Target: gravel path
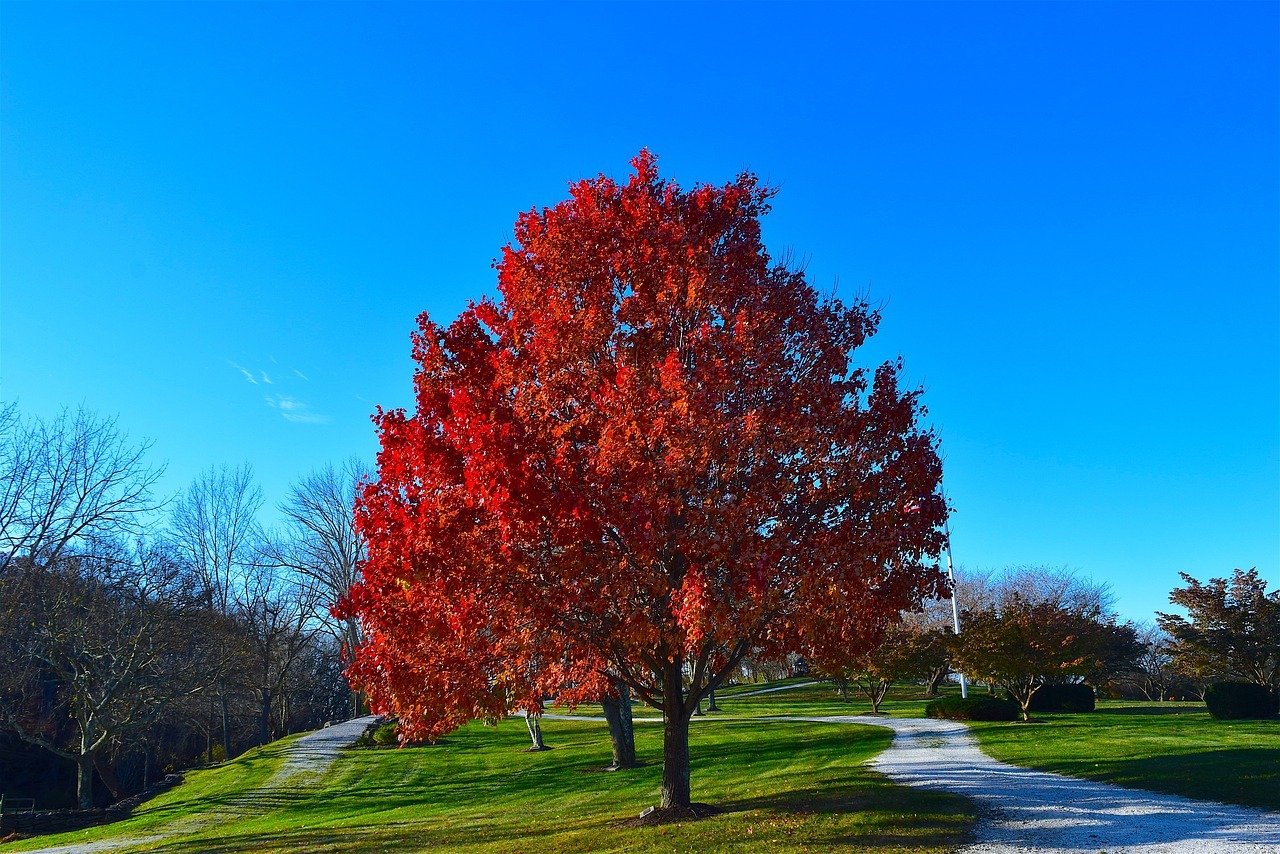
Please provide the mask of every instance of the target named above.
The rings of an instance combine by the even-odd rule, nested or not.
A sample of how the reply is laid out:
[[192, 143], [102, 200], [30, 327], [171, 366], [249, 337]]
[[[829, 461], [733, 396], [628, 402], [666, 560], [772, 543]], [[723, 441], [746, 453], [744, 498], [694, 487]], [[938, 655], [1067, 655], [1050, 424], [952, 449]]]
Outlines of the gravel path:
[[379, 718], [370, 715], [335, 724], [302, 736], [291, 745], [282, 766], [263, 789], [275, 788], [287, 781], [293, 786], [305, 783], [305, 779], [290, 780], [294, 777], [309, 777], [321, 775], [339, 756], [342, 750], [354, 744], [367, 727]]
[[961, 850], [966, 854], [1098, 854], [1275, 854], [1280, 851], [1280, 814], [1129, 789], [1005, 764], [984, 755], [965, 725], [950, 721], [842, 716], [794, 719], [878, 725], [894, 730], [893, 745], [873, 761], [872, 767], [903, 783], [962, 794], [976, 802], [981, 812], [976, 828], [977, 842]]
[[165, 827], [160, 834], [34, 849], [23, 854], [95, 854], [117, 851], [123, 848], [153, 844], [169, 838], [184, 835], [213, 823], [232, 821], [269, 807], [274, 796], [285, 790], [292, 790], [305, 785], [313, 778], [323, 773], [339, 756], [342, 750], [355, 742], [376, 716], [367, 716], [343, 722], [303, 735], [289, 746], [284, 763], [272, 778], [260, 788], [248, 791], [230, 799], [216, 810], [196, 815]]

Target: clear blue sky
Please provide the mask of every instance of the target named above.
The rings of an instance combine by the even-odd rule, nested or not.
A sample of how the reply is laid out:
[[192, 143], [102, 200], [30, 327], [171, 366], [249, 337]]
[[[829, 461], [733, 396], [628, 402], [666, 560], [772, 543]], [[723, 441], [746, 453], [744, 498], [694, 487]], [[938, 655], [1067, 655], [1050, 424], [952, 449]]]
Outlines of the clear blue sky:
[[1067, 565], [1113, 586], [1125, 616], [1150, 620], [1183, 570], [1201, 578], [1255, 565], [1280, 586], [1280, 7], [1276, 3], [695, 5], [31, 3], [0, 3], [0, 396], [35, 415], [82, 403], [148, 439], [174, 493], [210, 464], [252, 462], [271, 505], [313, 467], [375, 451], [372, 408], [410, 405], [409, 334], [421, 310], [444, 322], [494, 286], [491, 264], [519, 211], [561, 200], [568, 181], [604, 172], [621, 178], [643, 145], [679, 183], [724, 182], [747, 168], [781, 188], [765, 230], [770, 248], [803, 256], [815, 284], [885, 301], [884, 325], [867, 358], [903, 356], [943, 439], [957, 563], [986, 570], [1021, 563]]

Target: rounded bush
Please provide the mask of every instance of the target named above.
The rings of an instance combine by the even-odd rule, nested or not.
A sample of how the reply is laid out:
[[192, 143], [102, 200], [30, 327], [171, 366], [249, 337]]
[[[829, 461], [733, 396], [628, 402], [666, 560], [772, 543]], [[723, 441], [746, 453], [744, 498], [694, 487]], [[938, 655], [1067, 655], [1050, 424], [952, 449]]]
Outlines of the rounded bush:
[[1028, 712], [1066, 712], [1070, 713], [1093, 712], [1097, 706], [1093, 687], [1084, 683], [1077, 684], [1050, 684], [1042, 686], [1032, 695], [1028, 708]]
[[1222, 681], [1210, 684], [1205, 693], [1205, 702], [1211, 716], [1216, 719], [1236, 719], [1269, 718], [1274, 712], [1274, 706], [1271, 694], [1264, 686], [1252, 683], [1229, 681]]
[[395, 718], [373, 722], [367, 727], [356, 742], [356, 747], [383, 747], [398, 744], [397, 731], [398, 724]]
[[1021, 715], [1018, 705], [1010, 700], [987, 696], [966, 698], [954, 697], [946, 697], [931, 701], [925, 707], [926, 716], [932, 718], [959, 720], [988, 721], [1014, 721]]

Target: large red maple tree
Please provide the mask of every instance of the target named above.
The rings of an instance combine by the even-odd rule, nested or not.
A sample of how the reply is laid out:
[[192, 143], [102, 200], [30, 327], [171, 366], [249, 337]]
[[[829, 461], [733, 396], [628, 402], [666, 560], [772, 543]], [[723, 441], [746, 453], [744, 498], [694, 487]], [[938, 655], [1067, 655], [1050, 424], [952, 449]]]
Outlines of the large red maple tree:
[[496, 263], [500, 299], [475, 302], [446, 328], [421, 315], [414, 339], [416, 411], [379, 411], [378, 477], [363, 491], [356, 518], [369, 547], [362, 577], [339, 610], [360, 617], [368, 635], [351, 668], [377, 708], [395, 711], [411, 736], [436, 736], [469, 719], [537, 708], [546, 694], [570, 703], [599, 695], [618, 678], [664, 716], [663, 808], [689, 807], [689, 720], [701, 700], [745, 657], [866, 644], [888, 620], [943, 590], [936, 565], [945, 513], [935, 435], [921, 423], [920, 391], [900, 388], [898, 364], [858, 368], [850, 357], [879, 324], [875, 309], [819, 296], [801, 271], [773, 261], [761, 242], [760, 221], [774, 192], [747, 172], [726, 185], [683, 189], [659, 176], [654, 156], [642, 150], [625, 184], [603, 176], [571, 185], [569, 200], [518, 216], [514, 239]]

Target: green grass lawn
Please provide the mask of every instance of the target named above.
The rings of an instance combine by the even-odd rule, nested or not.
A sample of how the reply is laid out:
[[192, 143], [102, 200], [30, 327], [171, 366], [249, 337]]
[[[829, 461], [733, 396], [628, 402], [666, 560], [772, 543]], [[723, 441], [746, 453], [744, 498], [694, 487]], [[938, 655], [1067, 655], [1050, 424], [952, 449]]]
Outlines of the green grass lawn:
[[279, 765], [279, 747], [256, 751], [221, 768], [189, 774], [190, 782], [142, 806], [133, 818], [109, 827], [34, 840], [4, 850], [85, 840], [144, 836], [164, 824], [210, 811], [236, 819], [189, 828], [187, 835], [139, 848], [169, 852], [412, 851], [439, 849], [466, 851], [722, 851], [764, 848], [787, 851], [859, 848], [874, 852], [943, 852], [964, 843], [974, 815], [963, 798], [899, 787], [861, 764], [888, 746], [890, 733], [880, 728], [711, 718], [695, 725], [692, 738], [694, 798], [724, 808], [723, 814], [696, 822], [645, 828], [618, 828], [614, 824], [657, 802], [661, 773], [659, 728], [639, 725], [636, 748], [647, 766], [630, 772], [602, 772], [610, 758], [607, 731], [601, 722], [546, 720], [543, 726], [551, 751], [529, 754], [523, 722], [513, 719], [490, 729], [474, 723], [433, 747], [348, 751], [316, 788], [297, 787], [263, 802], [237, 805], [238, 777], [261, 782]]
[[[830, 683], [804, 684], [815, 681], [811, 678], [785, 680], [774, 685], [795, 684], [804, 686], [787, 690], [747, 697], [738, 696], [767, 686], [743, 685], [725, 692], [717, 691], [717, 702], [721, 709], [720, 715], [785, 715], [818, 716], [871, 714], [871, 703], [855, 689], [851, 689], [851, 700], [845, 703]], [[897, 717], [923, 717], [925, 705], [930, 699], [920, 687], [909, 685], [894, 685], [880, 707], [880, 713]]]
[[1097, 712], [1086, 714], [1035, 714], [1033, 723], [975, 723], [970, 726], [985, 752], [997, 759], [1019, 765], [1143, 789], [1280, 811], [1280, 720], [1222, 721], [1212, 719], [1201, 703], [1099, 701]]
[[[177, 826], [180, 835], [135, 849], [170, 852], [415, 851], [438, 849], [474, 852], [595, 851], [865, 850], [869, 852], [942, 852], [966, 843], [975, 813], [961, 797], [900, 787], [862, 765], [889, 745], [890, 733], [881, 727], [762, 720], [770, 716], [858, 715], [870, 711], [864, 698], [843, 703], [829, 685], [821, 684], [752, 697], [740, 696], [760, 685], [718, 692], [722, 712], [695, 719], [691, 735], [693, 799], [721, 806], [725, 813], [696, 822], [648, 828], [620, 828], [616, 823], [657, 802], [661, 775], [661, 729], [642, 722], [636, 728], [638, 754], [647, 765], [631, 772], [602, 772], [611, 757], [604, 723], [548, 719], [542, 724], [551, 751], [528, 754], [526, 729], [518, 718], [493, 727], [470, 724], [435, 747], [349, 751], [320, 781], [255, 799], [241, 795], [264, 783], [280, 765], [287, 740], [254, 750], [227, 764], [190, 773], [185, 784], [143, 805], [132, 818], [114, 825], [0, 847], [5, 852], [77, 841], [138, 838]], [[1280, 721], [1213, 721], [1199, 704], [1102, 702], [1092, 715], [1039, 715], [1037, 723], [975, 723], [973, 730], [987, 752], [1007, 762], [1146, 789], [1280, 810]], [[891, 692], [881, 710], [896, 717], [920, 717], [928, 697], [907, 685]], [[636, 707], [637, 718], [655, 717], [652, 710]]]

